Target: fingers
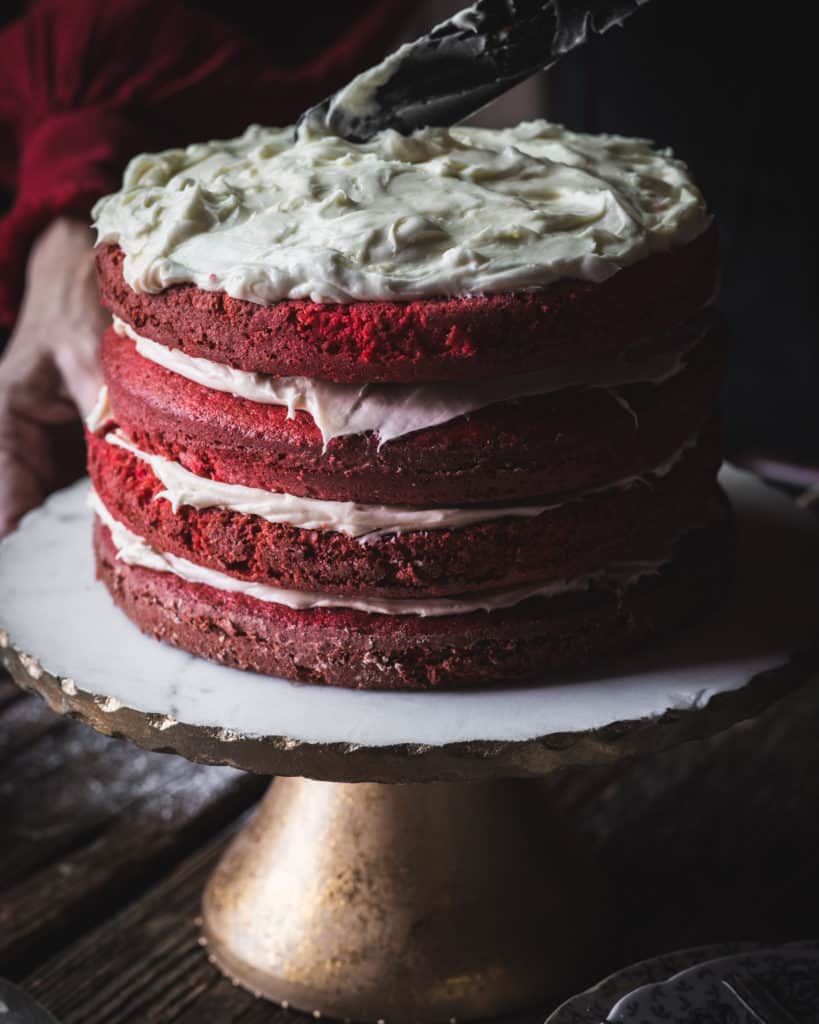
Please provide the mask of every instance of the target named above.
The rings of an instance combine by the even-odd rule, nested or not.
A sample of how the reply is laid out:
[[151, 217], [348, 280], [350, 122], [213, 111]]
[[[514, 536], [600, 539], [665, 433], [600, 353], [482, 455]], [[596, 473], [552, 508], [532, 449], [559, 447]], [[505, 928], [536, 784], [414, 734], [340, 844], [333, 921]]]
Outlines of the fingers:
[[101, 372], [98, 355], [100, 338], [111, 318], [100, 306], [94, 267], [92, 234], [87, 225], [77, 220], [59, 218], [44, 230], [35, 243], [28, 263], [26, 288], [20, 315], [6, 356], [23, 361], [46, 356], [61, 378], [57, 389], [50, 380], [49, 389], [53, 393], [59, 389], [74, 402], [79, 414], [85, 414], [92, 408], [101, 384]]
[[81, 337], [75, 337], [72, 344], [58, 347], [55, 353], [55, 363], [60, 373], [66, 394], [70, 397], [82, 417], [86, 416], [94, 405], [103, 382], [101, 365], [99, 357], [99, 336], [85, 331]]
[[78, 418], [78, 414], [73, 401], [65, 389], [62, 375], [51, 354], [33, 346], [29, 348], [19, 345], [0, 360], [0, 436], [8, 436], [16, 423], [32, 422], [43, 424], [62, 424]]
[[52, 489], [66, 482], [76, 470], [75, 454], [80, 448], [79, 412], [86, 413], [94, 404], [102, 380], [98, 354], [100, 336], [110, 318], [100, 309], [93, 271], [92, 238], [87, 226], [76, 221], [59, 218], [41, 233], [29, 259], [23, 306], [5, 354], [0, 362], [0, 534], [7, 532], [25, 512], [41, 502]]
[[19, 520], [26, 512], [40, 504], [44, 500], [46, 493], [41, 481], [31, 467], [22, 462], [16, 453], [0, 450], [0, 537], [4, 536], [14, 528]]
[[74, 480], [82, 472], [83, 439], [72, 403], [50, 396], [33, 401], [28, 407], [20, 401], [20, 390], [0, 388], [0, 537], [9, 531], [24, 513], [42, 502], [51, 491]]
[[[8, 395], [0, 391], [0, 453], [3, 457], [8, 473], [15, 477], [24, 476], [35, 481], [40, 492], [46, 492], [55, 476], [55, 468], [50, 454], [49, 433], [50, 424], [48, 418], [36, 419], [16, 410], [14, 403], [8, 400]], [[17, 490], [16, 482], [9, 492]], [[28, 484], [22, 489], [28, 494]]]
[[62, 377], [52, 358], [36, 350], [21, 346], [0, 362], [0, 536], [9, 531], [24, 513], [41, 502], [61, 480], [60, 469], [54, 458], [55, 431], [64, 433], [78, 417], [73, 402], [62, 393]]

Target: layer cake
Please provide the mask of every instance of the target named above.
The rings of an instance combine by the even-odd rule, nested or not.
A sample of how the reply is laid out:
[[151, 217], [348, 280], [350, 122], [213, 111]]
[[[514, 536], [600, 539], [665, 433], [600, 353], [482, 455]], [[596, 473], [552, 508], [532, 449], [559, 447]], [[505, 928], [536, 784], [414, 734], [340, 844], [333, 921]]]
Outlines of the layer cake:
[[315, 133], [295, 139], [292, 130], [252, 128], [239, 139], [138, 157], [128, 166], [122, 190], [97, 206], [99, 287], [115, 322], [102, 341], [106, 387], [88, 424], [89, 470], [95, 487], [97, 572], [125, 613], [149, 634], [208, 658], [300, 681], [366, 688], [422, 688], [509, 684], [645, 645], [707, 612], [724, 588], [730, 566], [729, 519], [716, 484], [719, 456], [718, 392], [725, 357], [722, 333], [710, 307], [717, 279], [716, 234], [704, 203], [683, 164], [641, 140], [583, 135], [540, 121], [505, 130], [427, 129], [406, 138], [389, 131], [362, 145]]

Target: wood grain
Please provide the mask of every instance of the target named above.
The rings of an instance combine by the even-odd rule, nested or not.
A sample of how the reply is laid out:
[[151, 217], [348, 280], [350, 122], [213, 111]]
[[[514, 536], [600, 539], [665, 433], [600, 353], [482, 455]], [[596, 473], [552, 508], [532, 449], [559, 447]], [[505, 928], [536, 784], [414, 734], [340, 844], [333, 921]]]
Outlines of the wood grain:
[[149, 754], [97, 735], [76, 723], [61, 720], [28, 697], [10, 704], [0, 718], [0, 749], [9, 755], [0, 759], [0, 820], [3, 824], [0, 848], [0, 971], [14, 979], [68, 938], [82, 933], [141, 891], [145, 884], [170, 867], [259, 798], [265, 781], [228, 769], [198, 768], [178, 758]]
[[[62, 728], [66, 721], [56, 716], [40, 701], [25, 699], [21, 691], [9, 680], [0, 680], [0, 769], [9, 758], [29, 747], [47, 733]], [[3, 682], [14, 687], [15, 697], [20, 698], [2, 705]]]

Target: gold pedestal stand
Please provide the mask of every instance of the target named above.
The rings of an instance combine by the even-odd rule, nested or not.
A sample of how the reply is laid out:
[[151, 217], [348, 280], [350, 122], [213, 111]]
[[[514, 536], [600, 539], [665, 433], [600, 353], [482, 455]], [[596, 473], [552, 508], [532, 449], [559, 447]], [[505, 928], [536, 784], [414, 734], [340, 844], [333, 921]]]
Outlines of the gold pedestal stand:
[[209, 881], [204, 896], [204, 931], [210, 955], [225, 973], [261, 996], [305, 1010], [354, 1020], [435, 1021], [492, 1016], [506, 1010], [531, 1005], [562, 988], [578, 951], [572, 931], [584, 932], [582, 910], [564, 880], [571, 859], [550, 840], [538, 781], [409, 784], [333, 783], [284, 778], [274, 782], [251, 824], [238, 836]]
[[0, 631], [0, 657], [19, 684], [42, 695], [54, 710], [82, 720], [101, 732], [194, 760], [283, 775], [274, 781], [254, 817], [233, 842], [205, 888], [203, 912], [204, 937], [211, 959], [232, 979], [260, 996], [316, 1014], [360, 1021], [422, 1024], [489, 1017], [564, 994], [584, 977], [610, 938], [603, 932], [605, 871], [585, 860], [550, 809], [544, 778], [566, 768], [606, 765], [713, 734], [758, 713], [816, 677], [816, 658], [759, 674], [738, 690], [721, 694], [707, 704], [585, 732], [552, 734], [529, 740], [424, 746], [367, 747], [297, 741], [280, 736], [244, 736], [142, 712], [79, 688], [73, 679], [53, 675]]

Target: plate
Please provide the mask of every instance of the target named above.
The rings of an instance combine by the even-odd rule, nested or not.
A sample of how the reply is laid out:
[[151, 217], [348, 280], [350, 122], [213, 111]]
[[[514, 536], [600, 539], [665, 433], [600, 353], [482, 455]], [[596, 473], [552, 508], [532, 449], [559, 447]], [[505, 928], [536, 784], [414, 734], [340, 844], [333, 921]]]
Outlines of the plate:
[[793, 943], [771, 948], [749, 943], [740, 943], [706, 946], [671, 953], [629, 966], [609, 976], [591, 988], [571, 998], [551, 1014], [545, 1024], [601, 1024], [605, 1022], [635, 1024], [759, 1024], [759, 1020], [740, 1005], [720, 980], [735, 973], [743, 978], [753, 977], [801, 1024], [819, 1024], [819, 941]]

